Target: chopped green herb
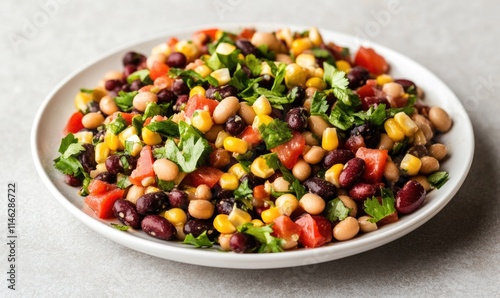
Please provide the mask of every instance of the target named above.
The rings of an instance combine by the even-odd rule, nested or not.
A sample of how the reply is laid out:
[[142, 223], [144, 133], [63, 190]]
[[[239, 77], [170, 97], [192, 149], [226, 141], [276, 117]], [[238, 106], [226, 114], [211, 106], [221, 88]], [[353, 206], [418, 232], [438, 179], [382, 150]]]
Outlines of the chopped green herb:
[[80, 92], [90, 94], [91, 94], [95, 91], [92, 89], [91, 89], [80, 88]]
[[179, 129], [177, 123], [174, 122], [170, 120], [165, 120], [161, 121], [154, 121], [149, 123], [149, 124], [145, 127], [154, 132], [158, 132], [161, 135], [167, 137], [179, 137]]
[[273, 230], [270, 225], [266, 225], [261, 227], [257, 227], [250, 223], [246, 223], [236, 228], [238, 231], [252, 236], [260, 243], [260, 247], [258, 249], [258, 253], [268, 253], [281, 252], [284, 250], [281, 246], [282, 239], [272, 236]]
[[175, 183], [172, 181], [166, 181], [158, 179], [157, 184], [159, 188], [163, 191], [167, 191], [166, 192], [170, 191], [175, 187]]
[[119, 188], [124, 189], [128, 187], [133, 184], [129, 181], [129, 176], [128, 176], [124, 174], [120, 173], [118, 174], [117, 175], [117, 185]]
[[292, 132], [287, 123], [278, 119], [275, 119], [268, 124], [263, 124], [259, 126], [259, 131], [266, 145], [267, 149], [271, 149], [289, 141], [293, 137]]
[[129, 92], [119, 91], [118, 96], [114, 98], [114, 100], [120, 110], [124, 112], [128, 112], [132, 110], [133, 104], [133, 98], [139, 93], [136, 91]]
[[338, 198], [334, 198], [336, 199], [329, 201], [326, 205], [325, 211], [326, 213], [326, 217], [332, 222], [341, 221], [348, 217], [349, 213], [351, 209], [346, 207], [342, 201]]
[[252, 210], [253, 206], [251, 201], [253, 197], [253, 191], [248, 185], [248, 180], [244, 180], [238, 187], [234, 192], [234, 194], [235, 200], [240, 201], [244, 204], [246, 210]]
[[447, 182], [449, 178], [449, 174], [445, 171], [439, 171], [437, 172], [436, 172], [427, 177], [427, 181], [434, 187], [438, 189], [440, 188]]
[[152, 84], [153, 82], [149, 75], [150, 75], [150, 71], [147, 69], [142, 69], [137, 71], [136, 71], [128, 76], [127, 79], [127, 81], [129, 84], [138, 79], [142, 82], [147, 85]]
[[381, 204], [377, 197], [367, 198], [364, 203], [364, 211], [373, 218], [369, 220], [375, 223], [379, 221], [385, 217], [392, 214], [392, 213], [396, 212], [395, 205], [395, 199], [393, 194], [391, 190], [387, 188], [381, 188]]
[[110, 223], [111, 226], [116, 229], [122, 231], [126, 231], [131, 227], [124, 225], [122, 225], [114, 223]]
[[198, 248], [205, 247], [212, 247], [214, 243], [214, 242], [209, 239], [206, 231], [202, 232], [198, 237], [194, 237], [192, 233], [187, 234], [183, 242], [185, 244], [189, 244], [194, 246]]
[[127, 124], [125, 120], [121, 115], [122, 114], [118, 114], [118, 115], [112, 122], [107, 125], [107, 127], [113, 134], [117, 135], [127, 127]]

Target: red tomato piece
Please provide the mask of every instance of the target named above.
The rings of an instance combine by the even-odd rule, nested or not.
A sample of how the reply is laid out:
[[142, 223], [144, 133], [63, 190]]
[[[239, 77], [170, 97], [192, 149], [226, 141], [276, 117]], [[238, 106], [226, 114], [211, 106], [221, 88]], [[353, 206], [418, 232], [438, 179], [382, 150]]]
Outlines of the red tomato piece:
[[359, 66], [365, 67], [371, 73], [375, 75], [379, 75], [388, 72], [389, 67], [385, 59], [371, 48], [360, 47], [355, 57], [354, 63]]
[[297, 162], [304, 149], [305, 145], [305, 139], [300, 132], [294, 132], [291, 140], [270, 150], [272, 151], [270, 152], [277, 153], [278, 157], [285, 167], [291, 170]]
[[366, 97], [371, 97], [375, 96], [375, 94], [374, 87], [371, 86], [366, 84], [366, 85], [363, 86], [359, 88], [356, 92], [359, 96], [362, 99]]
[[102, 194], [110, 191], [117, 188], [117, 186], [98, 179], [93, 179], [88, 186], [88, 190], [90, 194]]
[[299, 241], [300, 244], [307, 248], [313, 248], [321, 246], [326, 243], [330, 242], [333, 236], [333, 232], [331, 223], [327, 219], [322, 216], [316, 215], [311, 215], [306, 213], [296, 220], [295, 223], [302, 227], [302, 230], [300, 234]]
[[179, 39], [178, 41], [178, 38], [174, 37], [172, 37], [167, 41], [167, 45], [170, 47], [174, 47], [173, 46], [178, 43]]
[[292, 221], [289, 216], [282, 215], [274, 219], [272, 227], [273, 231], [273, 236], [278, 237], [284, 239], [288, 243], [292, 242], [296, 242], [299, 238], [302, 230], [302, 226]]
[[258, 144], [261, 140], [261, 136], [259, 131], [251, 126], [249, 124], [239, 136], [240, 138], [249, 143], [252, 145]]
[[115, 113], [111, 115], [111, 121], [115, 120], [120, 114], [123, 119], [124, 119], [127, 124], [127, 125], [131, 125], [132, 121], [132, 120], [134, 117], [140, 115], [138, 114], [131, 113], [119, 112], [115, 112]]
[[383, 176], [386, 163], [388, 156], [388, 150], [371, 149], [364, 147], [360, 147], [357, 151], [355, 155], [359, 158], [363, 159], [366, 165], [366, 169], [364, 174], [364, 178], [365, 182], [370, 183], [375, 183], [381, 181]]
[[206, 35], [210, 37], [212, 41], [216, 39], [216, 35], [219, 30], [218, 28], [210, 28], [208, 29], [200, 30], [194, 33], [195, 34], [199, 34], [201, 33]]
[[142, 186], [142, 181], [147, 178], [155, 178], [155, 174], [153, 168], [153, 163], [154, 163], [151, 146], [145, 146], [141, 151], [137, 164], [136, 168], [132, 172], [129, 178], [130, 182], [138, 186]]
[[212, 187], [219, 181], [223, 173], [222, 171], [216, 168], [206, 166], [202, 166], [190, 173], [183, 179], [183, 183], [191, 186], [196, 187], [202, 184], [206, 184], [207, 186]]
[[99, 194], [89, 194], [84, 200], [85, 204], [89, 206], [95, 213], [97, 217], [103, 219], [110, 218], [114, 216], [112, 209], [113, 205], [116, 201], [124, 196], [124, 190], [119, 188], [115, 188], [107, 192]]
[[265, 186], [263, 185], [258, 185], [253, 188], [253, 195], [255, 199], [260, 200], [264, 200], [269, 198], [270, 196], [270, 194], [265, 190]]
[[197, 94], [195, 95], [194, 95], [187, 101], [186, 106], [184, 110], [185, 114], [187, 117], [191, 117], [196, 110], [201, 110], [205, 109], [206, 106], [212, 115], [215, 108], [215, 107], [220, 103], [216, 100], [209, 99], [203, 96]]
[[150, 69], [150, 78], [153, 80], [168, 73], [169, 71], [169, 67], [164, 63], [157, 61], [156, 60], [153, 64], [152, 69]]
[[238, 38], [242, 39], [246, 39], [250, 40], [253, 36], [256, 31], [255, 29], [251, 28], [244, 28], [238, 36]]
[[84, 127], [82, 123], [83, 113], [79, 111], [71, 115], [64, 129], [64, 134], [72, 133], [76, 133], [83, 129]]

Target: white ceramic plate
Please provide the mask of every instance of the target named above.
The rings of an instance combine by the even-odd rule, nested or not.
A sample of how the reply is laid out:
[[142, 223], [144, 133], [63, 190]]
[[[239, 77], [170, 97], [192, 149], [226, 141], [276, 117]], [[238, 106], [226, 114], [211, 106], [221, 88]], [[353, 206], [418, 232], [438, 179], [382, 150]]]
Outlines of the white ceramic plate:
[[[312, 249], [302, 249], [272, 254], [240, 254], [219, 252], [215, 249], [197, 249], [180, 243], [157, 240], [140, 231], [124, 232], [112, 228], [108, 222], [96, 218], [91, 210], [83, 204], [83, 199], [76, 194], [76, 189], [68, 186], [63, 182], [63, 176], [52, 167], [52, 160], [58, 156], [57, 150], [63, 136], [61, 132], [68, 118], [74, 111], [73, 98], [80, 88], [93, 88], [107, 70], [121, 70], [121, 58], [129, 49], [149, 54], [151, 48], [174, 35], [180, 39], [187, 38], [196, 30], [216, 26], [205, 26], [171, 31], [160, 36], [131, 44], [101, 57], [69, 76], [50, 93], [38, 111], [34, 122], [31, 139], [33, 157], [37, 169], [43, 181], [58, 201], [76, 217], [88, 226], [105, 237], [130, 248], [155, 256], [176, 261], [207, 266], [235, 268], [278, 268], [313, 264], [342, 258], [372, 249], [399, 238], [419, 227], [441, 210], [451, 199], [463, 183], [471, 165], [474, 148], [474, 138], [471, 123], [461, 103], [449, 88], [431, 72], [410, 59], [387, 48], [374, 44], [369, 45], [387, 59], [391, 66], [391, 75], [412, 80], [426, 92], [426, 104], [437, 105], [445, 109], [453, 119], [454, 125], [450, 132], [440, 137], [441, 142], [448, 146], [450, 156], [441, 167], [450, 173], [450, 179], [441, 189], [432, 191], [421, 208], [412, 214], [402, 217], [398, 222], [385, 226], [378, 230], [345, 242], [332, 243], [323, 247]], [[350, 47], [354, 53], [359, 45], [354, 37], [321, 29], [324, 40]], [[217, 27], [230, 31], [236, 31], [244, 27], [255, 27], [260, 30], [272, 31], [286, 26], [280, 25], [268, 25], [234, 24]], [[306, 28], [288, 26], [294, 30], [301, 31]]]

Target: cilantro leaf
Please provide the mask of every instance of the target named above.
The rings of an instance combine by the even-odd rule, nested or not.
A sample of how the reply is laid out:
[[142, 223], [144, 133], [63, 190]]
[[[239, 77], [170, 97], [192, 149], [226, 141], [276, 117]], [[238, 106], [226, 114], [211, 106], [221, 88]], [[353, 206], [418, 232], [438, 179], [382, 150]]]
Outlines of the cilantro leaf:
[[142, 82], [147, 85], [152, 84], [153, 82], [149, 75], [150, 75], [150, 73], [149, 69], [142, 69], [137, 71], [136, 71], [128, 76], [127, 79], [127, 81], [129, 84], [138, 79]]
[[127, 231], [130, 227], [126, 225], [122, 225], [114, 223], [110, 223], [111, 226], [116, 229], [122, 231]]
[[449, 174], [445, 171], [440, 171], [436, 172], [427, 177], [427, 180], [432, 186], [437, 188], [438, 189], [442, 187], [448, 180], [449, 178]]
[[230, 85], [234, 86], [237, 90], [242, 90], [246, 88], [248, 84], [249, 80], [246, 73], [245, 72], [242, 68], [241, 64], [238, 64], [229, 84]]
[[80, 92], [89, 94], [93, 94], [94, 90], [92, 89], [80, 88]]
[[132, 117], [132, 124], [135, 128], [137, 132], [141, 132], [142, 130], [144, 121], [143, 121], [141, 116], [139, 115]]
[[73, 143], [68, 146], [68, 147], [64, 152], [62, 156], [63, 159], [66, 159], [70, 157], [70, 156], [74, 156], [85, 150], [85, 149], [82, 144], [83, 143]]
[[318, 92], [316, 91], [314, 94], [312, 99], [310, 111], [311, 115], [317, 115], [322, 116], [326, 118], [326, 111], [327, 113], [329, 107], [326, 95], [324, 93]]
[[273, 230], [270, 225], [266, 225], [261, 227], [257, 227], [250, 223], [246, 223], [236, 228], [238, 231], [252, 236], [260, 243], [260, 246], [257, 253], [268, 253], [281, 252], [284, 250], [281, 246], [282, 239], [272, 236]]
[[339, 198], [334, 198], [336, 199], [330, 201], [326, 204], [325, 213], [326, 211], [326, 216], [331, 222], [340, 221], [341, 221], [348, 217], [349, 213], [352, 210], [349, 208], [347, 208]]
[[179, 129], [177, 123], [174, 122], [170, 120], [166, 120], [162, 121], [154, 121], [149, 123], [149, 124], [145, 127], [154, 132], [158, 132], [160, 135], [168, 137], [179, 137]]
[[395, 199], [393, 194], [391, 190], [387, 188], [381, 188], [381, 202], [379, 202], [378, 198], [374, 197], [366, 199], [364, 203], [364, 208], [363, 208], [366, 213], [373, 218], [369, 220], [375, 223], [379, 221], [385, 217], [395, 212], [396, 212], [395, 205]]
[[62, 154], [66, 151], [71, 144], [79, 142], [78, 141], [78, 140], [72, 133], [68, 133], [61, 141], [60, 148], [59, 146], [58, 152]]
[[279, 170], [283, 174], [283, 178], [290, 183], [291, 191], [295, 192], [297, 199], [299, 199], [307, 192], [305, 188], [298, 179], [294, 177], [292, 173], [282, 164], [278, 157], [276, 153], [270, 153], [261, 156], [266, 160], [267, 165], [275, 170]]
[[128, 112], [132, 110], [133, 102], [133, 98], [139, 93], [136, 91], [129, 92], [119, 91], [118, 96], [113, 99], [121, 111]]
[[[272, 86], [271, 91], [276, 94], [280, 94], [284, 92], [285, 88], [285, 87], [282, 83], [284, 79], [286, 71], [285, 72], [286, 66], [286, 64], [282, 63], [284, 64], [280, 64], [276, 72], [275, 78]], [[273, 64], [275, 63], [270, 62]]]
[[210, 76], [210, 75], [205, 78], [204, 78], [199, 74], [193, 70], [186, 70], [178, 68], [170, 68], [169, 72], [169, 76], [173, 78], [179, 77], [180, 78], [187, 84], [189, 88], [192, 88], [197, 85], [202, 84], [206, 82], [215, 87], [218, 87], [218, 82], [214, 77]]
[[275, 119], [268, 124], [263, 124], [259, 126], [259, 131], [265, 143], [268, 150], [276, 147], [280, 145], [289, 141], [293, 136], [292, 131], [286, 122], [282, 121], [278, 119]]
[[326, 49], [316, 47], [311, 49], [312, 54], [317, 58], [323, 59], [328, 63], [332, 65], [336, 64], [335, 63], [335, 60], [331, 53]]
[[128, 187], [132, 184], [129, 179], [129, 176], [128, 176], [124, 174], [120, 173], [118, 174], [117, 175], [117, 186], [122, 189], [124, 189]]
[[291, 185], [292, 188], [296, 195], [296, 197], [299, 201], [307, 192], [304, 186], [298, 179], [294, 179], [294, 180]]
[[348, 78], [347, 80], [345, 72], [338, 70], [332, 65], [326, 62], [323, 63], [324, 73], [323, 78], [325, 82], [333, 88], [337, 88], [342, 90], [346, 90], [349, 83]]
[[252, 54], [250, 54], [245, 57], [245, 63], [252, 73], [253, 76], [255, 77], [259, 76], [262, 70], [262, 62]]
[[214, 242], [209, 239], [207, 233], [207, 231], [202, 232], [198, 237], [194, 237], [192, 233], [187, 234], [183, 242], [185, 244], [189, 244], [194, 246], [198, 248], [205, 247], [212, 247], [214, 243]]
[[143, 122], [144, 121], [148, 118], [149, 118], [153, 117], [157, 115], [161, 115], [161, 110], [159, 106], [156, 102], [151, 102], [147, 104], [146, 108], [142, 117]]
[[72, 156], [71, 156], [67, 158], [62, 158], [60, 157], [54, 160], [54, 167], [58, 170], [64, 174], [68, 175], [77, 176], [81, 173], [83, 172], [83, 168], [81, 164], [77, 158]]
[[164, 191], [170, 191], [175, 187], [175, 183], [172, 181], [166, 181], [158, 179], [157, 184], [160, 189]]
[[252, 210], [253, 206], [251, 201], [253, 197], [253, 191], [248, 185], [248, 180], [244, 180], [238, 187], [234, 192], [235, 201], [236, 200], [241, 201], [244, 205], [247, 210]]
[[85, 151], [83, 144], [78, 142], [74, 135], [70, 133], [65, 137], [61, 141], [61, 143], [58, 151], [62, 155], [53, 160], [55, 168], [64, 174], [74, 176], [76, 177], [79, 176], [83, 178], [82, 175], [85, 176], [84, 170], [82, 165], [77, 156], [81, 153], [79, 152]]
[[121, 115], [120, 112], [117, 117], [110, 123], [107, 126], [107, 127], [113, 134], [117, 135], [127, 127], [127, 124], [125, 120]]

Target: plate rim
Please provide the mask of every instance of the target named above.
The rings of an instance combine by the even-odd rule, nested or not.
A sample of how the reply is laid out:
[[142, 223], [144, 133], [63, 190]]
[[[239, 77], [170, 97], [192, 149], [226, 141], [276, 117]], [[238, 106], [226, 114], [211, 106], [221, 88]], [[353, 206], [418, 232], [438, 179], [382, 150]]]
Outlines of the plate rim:
[[[125, 233], [111, 227], [103, 221], [90, 216], [77, 207], [58, 190], [43, 167], [39, 150], [38, 132], [43, 115], [54, 96], [71, 80], [81, 73], [108, 57], [123, 51], [157, 39], [164, 38], [178, 34], [188, 34], [197, 30], [215, 27], [228, 30], [234, 30], [245, 27], [264, 28], [270, 30], [287, 27], [293, 30], [302, 30], [309, 27], [305, 25], [300, 25], [277, 23], [257, 23], [238, 23], [208, 24], [173, 28], [120, 45], [105, 52], [70, 73], [51, 90], [37, 110], [32, 126], [30, 139], [33, 162], [40, 177], [53, 196], [74, 216], [81, 222], [99, 234], [115, 242], [138, 251], [161, 258], [198, 265], [223, 268], [254, 269], [262, 269], [279, 268], [315, 264], [338, 259], [364, 252], [391, 242], [413, 231], [428, 221], [444, 208], [460, 189], [468, 174], [473, 160], [475, 148], [474, 134], [471, 121], [463, 105], [451, 89], [439, 78], [435, 74], [419, 63], [409, 57], [375, 42], [370, 41], [370, 46], [411, 63], [430, 76], [430, 79], [440, 83], [459, 105], [454, 108], [467, 117], [461, 119], [468, 131], [463, 132], [470, 137], [471, 142], [467, 148], [470, 153], [465, 165], [465, 170], [455, 186], [446, 193], [439, 194], [440, 203], [437, 207], [416, 214], [412, 220], [400, 221], [394, 229], [379, 230], [376, 239], [372, 237], [358, 237], [354, 242], [348, 241], [341, 243], [345, 249], [341, 252], [331, 253], [333, 245], [310, 249], [303, 249], [283, 252], [276, 254], [248, 254], [216, 253], [211, 250], [198, 249], [186, 246], [180, 247], [163, 242], [158, 242], [153, 238], [149, 239], [138, 237], [130, 233]], [[355, 40], [355, 36], [321, 27], [319, 31], [350, 40]], [[165, 253], [174, 255], [175, 257], [164, 256]], [[193, 251], [200, 256], [193, 258]], [[159, 255], [159, 250], [164, 255]]]

